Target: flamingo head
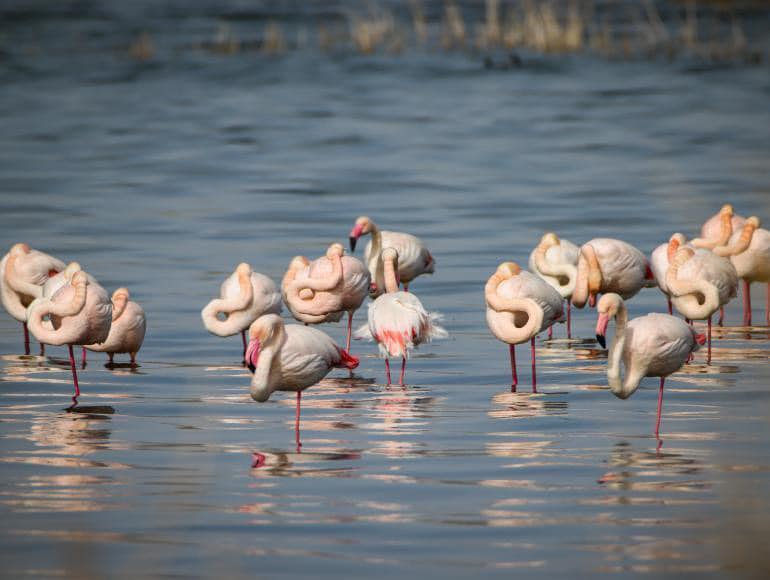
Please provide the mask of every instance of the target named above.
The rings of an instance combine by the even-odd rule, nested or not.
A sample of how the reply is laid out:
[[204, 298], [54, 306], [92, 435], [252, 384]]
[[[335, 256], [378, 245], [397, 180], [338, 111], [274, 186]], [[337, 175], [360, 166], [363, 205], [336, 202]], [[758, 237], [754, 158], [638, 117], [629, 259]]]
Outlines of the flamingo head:
[[246, 363], [251, 372], [255, 372], [257, 367], [260, 353], [265, 347], [273, 343], [283, 331], [284, 323], [280, 316], [275, 314], [268, 314], [262, 316], [252, 323], [249, 330], [250, 339], [246, 353]]
[[373, 223], [368, 216], [362, 216], [357, 219], [353, 228], [350, 233], [349, 238], [351, 252], [354, 252], [357, 241], [360, 236], [371, 233]]
[[683, 233], [675, 233], [670, 237], [667, 249], [667, 254], [669, 262], [671, 262], [678, 249], [686, 244], [687, 240]]
[[338, 257], [342, 257], [344, 254], [344, 248], [342, 244], [338, 243], [332, 243], [328, 248], [326, 254], [328, 258]]
[[720, 209], [719, 214], [722, 216], [726, 216], [730, 218], [732, 218], [734, 214], [734, 209], [732, 205], [733, 204], [725, 203]]
[[252, 268], [248, 263], [242, 262], [236, 267], [236, 272], [238, 276], [245, 276], [249, 277], [252, 272]]
[[522, 271], [519, 265], [513, 262], [502, 262], [498, 267], [496, 273], [502, 277], [502, 278], [507, 279], [518, 275]]
[[550, 247], [560, 245], [560, 240], [557, 234], [553, 232], [548, 232], [542, 236], [540, 244], [546, 247]]
[[17, 243], [10, 249], [9, 253], [13, 256], [19, 256], [23, 254], [28, 254], [32, 251], [29, 245], [25, 243]]
[[597, 308], [598, 316], [596, 328], [596, 338], [601, 347], [606, 349], [606, 333], [610, 320], [616, 316], [622, 304], [622, 298], [618, 295], [614, 293], [609, 293], [602, 296], [598, 303]]

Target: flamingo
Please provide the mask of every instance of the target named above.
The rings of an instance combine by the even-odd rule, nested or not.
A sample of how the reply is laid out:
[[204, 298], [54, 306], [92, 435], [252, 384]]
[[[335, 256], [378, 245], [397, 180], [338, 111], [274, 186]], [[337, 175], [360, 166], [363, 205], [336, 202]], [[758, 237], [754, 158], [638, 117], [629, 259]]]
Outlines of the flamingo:
[[[605, 336], [610, 319], [616, 318], [616, 330], [609, 349], [607, 372], [609, 386], [613, 394], [622, 399], [627, 399], [636, 391], [645, 376], [660, 378], [655, 436], [659, 435], [664, 384], [665, 378], [679, 369], [705, 341], [705, 335], [695, 333], [692, 327], [679, 318], [667, 314], [653, 313], [628, 321], [628, 313], [623, 299], [617, 293], [607, 293], [600, 299], [597, 308], [598, 316], [596, 332], [598, 342], [605, 348]], [[621, 377], [621, 361], [625, 368], [625, 377]]]
[[[62, 271], [66, 267], [63, 262], [45, 253], [32, 249], [26, 243], [16, 243], [0, 262], [0, 298], [4, 307], [13, 318], [22, 323], [24, 336], [25, 355], [30, 355], [29, 334], [27, 323], [27, 308], [33, 300], [42, 296], [42, 287], [48, 278]], [[41, 342], [41, 355], [44, 354], [44, 346]]]
[[649, 261], [651, 270], [658, 287], [667, 296], [668, 313], [672, 315], [673, 311], [670, 293], [666, 284], [666, 274], [676, 252], [681, 247], [687, 244], [687, 238], [682, 233], [674, 233], [670, 238], [668, 242], [660, 245], [653, 250]]
[[744, 311], [743, 322], [744, 326], [751, 326], [752, 320], [750, 290], [750, 283], [755, 282], [767, 283], [766, 316], [766, 324], [770, 326], [770, 231], [760, 228], [761, 223], [758, 217], [752, 216], [745, 221], [741, 232], [735, 231], [729, 241], [728, 245], [714, 247], [714, 253], [718, 255], [728, 257], [735, 267], [738, 277], [742, 280], [744, 299]]
[[733, 232], [742, 229], [746, 218], [734, 214], [734, 207], [730, 204], [724, 204], [718, 213], [707, 220], [701, 227], [701, 236], [692, 241], [692, 245], [697, 248], [713, 249], [718, 246], [727, 244]]
[[439, 338], [444, 338], [448, 335], [445, 329], [439, 325], [440, 315], [427, 312], [418, 298], [408, 291], [400, 291], [398, 278], [399, 266], [399, 254], [395, 248], [385, 248], [382, 253], [384, 283], [386, 292], [370, 303], [368, 313], [368, 325], [364, 325], [355, 333], [359, 337], [377, 341], [380, 355], [385, 361], [387, 384], [391, 384], [389, 357], [401, 357], [402, 361], [399, 385], [403, 386], [406, 362], [414, 348], [423, 343]]
[[375, 223], [368, 217], [362, 216], [357, 219], [353, 228], [350, 233], [350, 249], [355, 252], [356, 242], [362, 235], [371, 234], [373, 238], [367, 244], [364, 250], [364, 261], [367, 265], [373, 281], [372, 288], [373, 297], [381, 295], [384, 291], [383, 269], [381, 259], [382, 250], [386, 248], [393, 248], [398, 253], [399, 259], [398, 271], [400, 282], [404, 284], [404, 288], [407, 292], [409, 283], [421, 274], [433, 274], [435, 270], [435, 260], [422, 241], [411, 234], [379, 230]]
[[[96, 282], [89, 278], [86, 272], [80, 270], [73, 273], [71, 278], [50, 297], [41, 297], [34, 300], [27, 309], [27, 318], [29, 329], [36, 339], [47, 344], [68, 346], [75, 391], [72, 408], [76, 405], [80, 394], [72, 346], [104, 342], [109, 334], [112, 318], [112, 304], [105, 290]], [[43, 319], [50, 315], [50, 324]]]
[[728, 259], [719, 256], [708, 250], [684, 247], [677, 250], [666, 273], [666, 284], [674, 306], [689, 320], [708, 319], [708, 347], [707, 364], [711, 363], [711, 316], [719, 309], [735, 297], [738, 283], [738, 275], [735, 268]]
[[240, 263], [232, 274], [224, 280], [221, 285], [219, 298], [211, 300], [200, 312], [204, 326], [209, 332], [218, 336], [225, 337], [240, 333], [242, 338], [244, 363], [247, 345], [246, 331], [257, 318], [268, 313], [281, 314], [281, 296], [274, 282], [265, 275], [253, 271], [248, 263]]
[[349, 352], [352, 329], [353, 314], [361, 305], [368, 295], [370, 283], [370, 273], [361, 261], [351, 256], [345, 256], [343, 246], [337, 243], [330, 245], [325, 256], [311, 262], [301, 255], [293, 259], [282, 282], [282, 291], [284, 300], [295, 318], [301, 322], [309, 324], [331, 321], [339, 321], [344, 312], [348, 313], [348, 324], [345, 350]]
[[502, 262], [485, 285], [486, 316], [488, 325], [494, 336], [503, 342], [508, 343], [512, 370], [512, 391], [515, 392], [518, 383], [514, 345], [530, 341], [531, 345], [532, 373], [532, 390], [536, 393], [536, 379], [535, 336], [563, 318], [563, 300], [559, 293], [541, 278], [527, 271], [522, 271], [518, 265], [512, 262]]
[[620, 240], [607, 238], [596, 238], [581, 246], [575, 288], [572, 295], [572, 303], [579, 308], [583, 307], [587, 301], [591, 307], [595, 306], [597, 293], [617, 293], [625, 299], [631, 298], [639, 292], [641, 288], [654, 283], [653, 274], [643, 253], [633, 246]]
[[[567, 309], [567, 338], [571, 339], [571, 304], [570, 300], [574, 289], [577, 276], [577, 268], [579, 252], [579, 248], [571, 242], [560, 238], [554, 233], [546, 233], [542, 238], [539, 244], [531, 253], [529, 259], [529, 269], [542, 278], [560, 294], [562, 298], [566, 299]], [[549, 328], [549, 339], [552, 338], [552, 324]]]
[[112, 295], [111, 299], [112, 305], [112, 321], [108, 337], [104, 342], [85, 345], [84, 348], [95, 352], [106, 352], [109, 357], [109, 364], [113, 363], [114, 355], [118, 353], [129, 353], [132, 366], [136, 364], [136, 355], [142, 345], [146, 330], [146, 320], [145, 313], [141, 306], [130, 299], [129, 289], [125, 288], [118, 288]]
[[251, 382], [250, 395], [256, 402], [266, 402], [275, 390], [296, 392], [295, 430], [297, 447], [301, 446], [299, 431], [301, 395], [305, 389], [317, 383], [334, 368], [346, 368], [352, 370], [358, 366], [359, 360], [340, 347], [325, 333], [315, 328], [297, 325], [286, 325], [278, 314], [265, 314], [252, 323], [249, 330], [250, 341], [247, 348], [246, 359], [248, 367], [253, 374]]

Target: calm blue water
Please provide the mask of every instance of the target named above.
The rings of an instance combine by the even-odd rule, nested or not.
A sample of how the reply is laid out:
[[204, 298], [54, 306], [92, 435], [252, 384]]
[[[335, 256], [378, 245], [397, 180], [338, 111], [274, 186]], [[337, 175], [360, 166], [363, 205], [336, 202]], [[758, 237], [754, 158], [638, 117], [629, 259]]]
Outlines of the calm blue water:
[[[21, 241], [82, 265], [109, 290], [125, 284], [147, 312], [149, 328], [138, 369], [107, 369], [97, 353], [80, 373], [83, 405], [114, 407], [114, 413], [65, 413], [72, 387], [64, 348], [51, 347], [47, 357], [23, 357], [20, 324], [0, 313], [0, 550], [3, 577], [211, 577], [390, 576], [461, 578], [477, 573], [492, 577], [636, 576], [760, 577], [769, 569], [763, 539], [770, 530], [770, 403], [767, 329], [719, 331], [711, 368], [702, 357], [667, 382], [661, 449], [653, 435], [658, 382], [650, 378], [630, 400], [620, 401], [607, 392], [604, 356], [593, 346], [538, 342], [538, 395], [529, 394], [528, 348], [518, 347], [520, 392], [510, 394], [507, 349], [489, 334], [484, 320], [483, 283], [502, 259], [522, 263], [546, 229], [579, 243], [597, 235], [623, 238], [647, 252], [678, 230], [690, 235], [727, 200], [741, 213], [770, 219], [768, 65], [707, 65], [693, 60], [616, 62], [589, 56], [526, 57], [520, 70], [485, 70], [475, 54], [426, 51], [371, 56], [298, 50], [275, 58], [247, 52], [226, 56], [189, 48], [216, 28], [216, 20], [201, 13], [166, 36], [155, 31], [157, 58], [138, 63], [124, 52], [131, 35], [115, 39], [98, 12], [87, 18], [7, 20], [0, 66], [0, 249]], [[294, 396], [278, 393], [263, 405], [248, 397], [249, 373], [240, 366], [240, 338], [220, 339], [203, 330], [198, 312], [240, 260], [279, 281], [292, 255], [320, 256], [331, 241], [344, 241], [357, 215], [369, 215], [383, 228], [413, 232], [429, 243], [438, 270], [410, 287], [429, 309], [441, 311], [452, 338], [422, 348], [407, 369], [408, 388], [385, 387], [383, 365], [371, 344], [353, 344], [362, 361], [353, 378], [338, 370], [303, 396], [302, 453], [294, 447]], [[631, 316], [666, 308], [661, 293], [648, 288], [630, 303]], [[593, 337], [594, 315], [578, 311], [573, 319], [576, 336]], [[754, 288], [755, 320], [763, 320], [764, 288]], [[728, 324], [740, 323], [739, 301], [728, 306]], [[343, 324], [322, 327], [342, 342]], [[253, 453], [265, 455], [265, 466], [252, 468]]]

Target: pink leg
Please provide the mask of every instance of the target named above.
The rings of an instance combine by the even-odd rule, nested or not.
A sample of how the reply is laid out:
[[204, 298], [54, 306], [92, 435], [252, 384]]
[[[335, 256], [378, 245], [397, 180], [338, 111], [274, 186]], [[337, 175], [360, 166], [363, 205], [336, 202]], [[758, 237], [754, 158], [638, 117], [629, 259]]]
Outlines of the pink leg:
[[402, 357], [401, 371], [400, 376], [400, 381], [399, 383], [402, 387], [404, 384], [404, 379], [406, 363], [406, 358]]
[[511, 388], [512, 392], [516, 392], [516, 388], [518, 383], [517, 374], [515, 352], [515, 345], [511, 344], [510, 343], [509, 348], [511, 365], [512, 373], [512, 384]]
[[709, 316], [708, 321], [708, 336], [707, 338], [708, 342], [707, 365], [711, 365], [712, 347], [712, 318], [713, 317]]
[[752, 322], [752, 312], [750, 290], [750, 284], [746, 279], [742, 280], [744, 296], [744, 318], [743, 322], [744, 326], [751, 326]]
[[553, 325], [550, 325], [548, 331], [548, 340], [552, 340], [553, 334]]
[[535, 393], [537, 392], [536, 385], [536, 366], [535, 343], [535, 337], [532, 337], [531, 342], [531, 354], [532, 376], [532, 392]]
[[29, 355], [30, 353], [30, 344], [28, 327], [26, 322], [23, 322], [24, 343], [25, 351], [25, 355]]
[[346, 351], [350, 352], [351, 337], [352, 331], [352, 326], [353, 312], [352, 310], [348, 312], [348, 323], [346, 343]]
[[673, 315], [673, 311], [672, 302], [670, 296], [667, 297], [668, 313], [669, 315]]
[[724, 320], [724, 307], [720, 307], [719, 312], [718, 326], [723, 326]]
[[243, 348], [242, 364], [246, 365], [247, 338], [246, 340], [246, 330], [242, 330], [241, 332]]
[[385, 360], [387, 383], [388, 387], [391, 383], [391, 378], [389, 360], [387, 357]]
[[296, 403], [295, 426], [295, 436], [297, 451], [299, 451], [302, 445], [300, 438], [300, 419], [301, 397], [301, 391], [297, 391]]
[[72, 398], [74, 404], [69, 408], [74, 408], [77, 404], [77, 399], [80, 395], [80, 393], [77, 375], [76, 369], [76, 365], [72, 345], [68, 345], [70, 360], [71, 369], [72, 373], [75, 390], [75, 394]]
[[664, 383], [665, 377], [661, 377], [660, 382], [658, 402], [657, 413], [657, 420], [656, 425], [655, 432], [656, 438], [659, 434], [659, 430], [661, 419], [662, 404], [663, 398]]
[[567, 303], [567, 338], [571, 340], [571, 302], [568, 298]]
[[81, 361], [81, 365], [83, 369], [84, 367], [85, 369], [87, 360], [86, 353], [86, 348], [82, 346]]

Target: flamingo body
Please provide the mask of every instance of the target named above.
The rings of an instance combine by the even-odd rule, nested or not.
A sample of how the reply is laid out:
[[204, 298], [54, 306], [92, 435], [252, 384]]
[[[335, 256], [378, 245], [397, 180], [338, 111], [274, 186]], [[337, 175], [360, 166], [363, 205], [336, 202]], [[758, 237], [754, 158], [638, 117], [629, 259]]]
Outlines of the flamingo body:
[[625, 299], [631, 298], [649, 283], [653, 281], [653, 274], [644, 254], [632, 245], [620, 240], [608, 238], [597, 238], [589, 241], [581, 247], [578, 263], [578, 273], [572, 300], [576, 306], [583, 307], [586, 301], [593, 302], [598, 294], [616, 293]]
[[33, 300], [42, 296], [42, 288], [49, 277], [65, 269], [65, 264], [60, 260], [40, 251], [32, 249], [26, 244], [15, 244], [0, 262], [0, 298], [4, 307], [13, 318], [20, 322], [26, 322], [27, 309]]
[[134, 362], [136, 354], [142, 346], [146, 331], [146, 318], [145, 313], [141, 306], [135, 302], [129, 300], [129, 294], [127, 289], [121, 287], [112, 294], [112, 321], [108, 335], [104, 342], [85, 345], [85, 348], [95, 352], [104, 352], [109, 354], [111, 361], [114, 354], [127, 353], [131, 354], [131, 361]]
[[579, 255], [579, 247], [567, 239], [558, 239], [558, 243], [547, 248], [543, 255], [543, 259], [554, 275], [545, 274], [538, 266], [538, 247], [532, 251], [529, 257], [528, 265], [530, 270], [539, 276], [557, 291], [562, 297], [567, 299], [571, 297], [575, 282], [576, 271]]

